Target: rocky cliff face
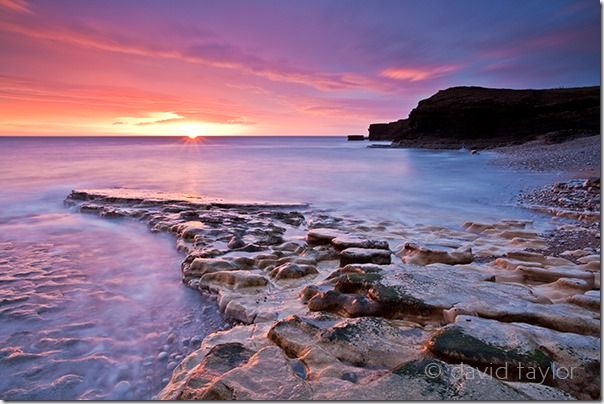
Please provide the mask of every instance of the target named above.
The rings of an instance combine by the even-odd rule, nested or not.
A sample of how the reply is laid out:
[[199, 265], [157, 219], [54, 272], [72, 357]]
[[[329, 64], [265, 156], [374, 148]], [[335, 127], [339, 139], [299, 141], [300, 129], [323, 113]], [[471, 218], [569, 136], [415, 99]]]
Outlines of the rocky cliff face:
[[455, 87], [440, 91], [429, 98], [419, 102], [417, 107], [410, 112], [409, 118], [386, 124], [374, 124], [369, 126], [369, 135], [372, 140], [393, 140], [393, 144], [406, 147], [426, 147], [455, 148], [463, 146], [481, 148], [523, 143], [541, 137], [554, 142], [590, 134], [599, 134], [600, 98], [600, 86], [590, 87], [541, 90], [523, 90], [495, 89], [476, 87]]
[[381, 123], [371, 124], [369, 127], [369, 140], [377, 141], [384, 140], [393, 140], [398, 134], [403, 133], [409, 130], [408, 119], [402, 119], [397, 121], [389, 123]]

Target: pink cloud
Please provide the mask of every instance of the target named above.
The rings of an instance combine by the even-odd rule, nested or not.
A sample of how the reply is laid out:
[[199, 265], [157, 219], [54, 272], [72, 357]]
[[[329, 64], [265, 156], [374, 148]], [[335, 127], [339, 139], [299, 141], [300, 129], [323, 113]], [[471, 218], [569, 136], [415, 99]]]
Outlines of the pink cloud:
[[456, 65], [447, 65], [445, 66], [410, 68], [402, 67], [398, 68], [398, 67], [384, 69], [380, 73], [381, 76], [396, 80], [411, 81], [411, 82], [427, 80], [443, 76], [456, 71], [460, 69], [460, 66]]
[[342, 90], [369, 87], [374, 89], [385, 90], [383, 84], [367, 76], [344, 73], [333, 73], [323, 72], [292, 66], [284, 62], [267, 60], [251, 54], [231, 45], [217, 42], [197, 44], [193, 46], [175, 47], [163, 47], [157, 43], [151, 46], [141, 41], [123, 38], [112, 38], [105, 32], [101, 32], [93, 29], [80, 27], [76, 29], [45, 24], [40, 21], [33, 22], [12, 21], [5, 19], [0, 21], [0, 30], [20, 34], [30, 38], [63, 43], [74, 46], [136, 56], [151, 57], [180, 60], [189, 63], [206, 65], [212, 67], [237, 70], [241, 72], [261, 77], [273, 81], [301, 84], [323, 90]]
[[0, 7], [16, 13], [26, 13], [31, 14], [32, 12], [30, 5], [24, 0], [0, 0]]

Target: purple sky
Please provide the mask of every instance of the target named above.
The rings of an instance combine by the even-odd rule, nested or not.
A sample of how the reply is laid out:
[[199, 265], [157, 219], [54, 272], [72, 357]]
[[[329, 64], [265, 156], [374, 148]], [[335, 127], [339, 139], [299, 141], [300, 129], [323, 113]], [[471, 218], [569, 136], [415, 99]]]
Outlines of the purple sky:
[[419, 100], [447, 87], [461, 85], [515, 88], [538, 88], [600, 85], [600, 5], [596, 0], [572, 1], [544, 0], [370, 0], [279, 0], [81, 1], [46, 1], [0, 0], [0, 134], [198, 134], [332, 134], [365, 133], [368, 123], [404, 118]]

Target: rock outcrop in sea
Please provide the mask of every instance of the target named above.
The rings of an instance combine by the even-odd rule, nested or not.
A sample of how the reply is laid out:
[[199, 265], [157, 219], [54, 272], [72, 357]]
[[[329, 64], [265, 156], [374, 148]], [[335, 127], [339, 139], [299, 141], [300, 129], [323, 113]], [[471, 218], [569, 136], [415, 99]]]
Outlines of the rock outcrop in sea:
[[145, 222], [151, 230], [174, 234], [178, 249], [188, 254], [181, 267], [184, 284], [216, 297], [220, 309], [233, 327], [210, 335], [175, 368], [159, 399], [368, 400], [461, 400], [594, 399], [600, 398], [600, 250], [587, 248], [553, 256], [542, 254], [547, 242], [524, 220], [503, 220], [496, 223], [467, 222], [457, 228], [418, 225], [410, 226], [393, 221], [375, 222], [316, 210], [306, 205], [241, 202], [123, 190], [74, 190], [65, 202], [80, 211], [110, 218], [133, 218]]
[[473, 87], [454, 87], [439, 91], [434, 95], [419, 102], [416, 108], [411, 111], [408, 118], [389, 123], [369, 125], [369, 140], [392, 140], [395, 147], [458, 148], [464, 146], [470, 149], [495, 147], [523, 143], [539, 138], [552, 142], [559, 142], [587, 135], [599, 134], [600, 126], [600, 86], [592, 87], [550, 89], [544, 90], [520, 90]]

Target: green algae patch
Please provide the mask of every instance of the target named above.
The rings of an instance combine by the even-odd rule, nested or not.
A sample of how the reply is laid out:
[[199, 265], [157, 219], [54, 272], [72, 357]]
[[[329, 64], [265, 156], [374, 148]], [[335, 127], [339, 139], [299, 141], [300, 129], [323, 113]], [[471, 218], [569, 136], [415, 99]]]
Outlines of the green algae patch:
[[[482, 368], [489, 368], [505, 366], [510, 366], [515, 369], [520, 367], [546, 370], [551, 368], [553, 361], [546, 353], [539, 349], [534, 349], [527, 352], [521, 352], [518, 348], [508, 349], [487, 343], [475, 337], [466, 334], [458, 327], [449, 327], [432, 337], [428, 345], [431, 351], [438, 356], [442, 357], [447, 360], [464, 363]], [[522, 374], [514, 371], [513, 375], [520, 375]]]

